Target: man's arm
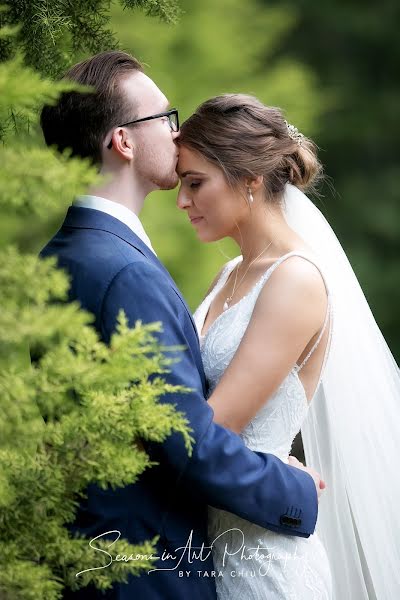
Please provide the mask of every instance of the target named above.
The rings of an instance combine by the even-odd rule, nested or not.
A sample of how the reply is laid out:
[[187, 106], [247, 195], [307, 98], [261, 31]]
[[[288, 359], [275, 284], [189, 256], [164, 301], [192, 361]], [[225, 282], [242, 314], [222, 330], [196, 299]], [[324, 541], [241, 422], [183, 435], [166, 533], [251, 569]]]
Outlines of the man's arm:
[[[174, 404], [177, 409], [185, 413], [192, 429], [195, 442], [192, 456], [189, 458], [181, 435], [173, 434], [160, 447], [162, 455], [168, 465], [182, 475], [182, 480], [203, 496], [206, 502], [214, 506], [234, 513], [261, 526], [278, 532], [306, 537], [314, 531], [318, 509], [317, 491], [312, 477], [307, 473], [284, 463], [272, 455], [253, 452], [246, 448], [239, 436], [213, 422], [213, 411], [204, 398], [199, 373], [185, 334], [182, 319], [189, 319], [175, 292], [162, 272], [149, 262], [136, 262], [128, 265], [118, 273], [110, 284], [102, 304], [101, 323], [103, 337], [107, 341], [113, 333], [120, 308], [124, 310], [132, 327], [138, 319], [145, 323], [159, 321], [163, 322], [163, 332], [157, 336], [163, 345], [184, 345], [189, 349], [181, 353], [179, 362], [171, 366], [171, 372], [164, 376], [167, 382], [174, 385], [183, 385], [194, 390], [189, 394], [168, 394], [160, 400]], [[291, 521], [284, 516], [291, 507], [299, 517]]]

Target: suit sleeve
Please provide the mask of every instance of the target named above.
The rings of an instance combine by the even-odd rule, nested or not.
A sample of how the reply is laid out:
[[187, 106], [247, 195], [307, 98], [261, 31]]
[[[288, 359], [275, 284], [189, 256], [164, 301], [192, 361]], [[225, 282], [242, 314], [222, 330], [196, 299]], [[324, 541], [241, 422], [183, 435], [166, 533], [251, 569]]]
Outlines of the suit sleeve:
[[[164, 329], [158, 336], [162, 345], [184, 345], [188, 349], [180, 353], [180, 361], [171, 366], [171, 371], [163, 377], [172, 385], [183, 385], [194, 390], [189, 394], [168, 394], [159, 401], [172, 403], [187, 416], [195, 439], [192, 456], [189, 458], [181, 435], [174, 434], [161, 444], [161, 459], [179, 474], [182, 482], [203, 495], [206, 502], [218, 508], [228, 511], [268, 529], [286, 534], [307, 537], [314, 531], [318, 512], [318, 501], [314, 482], [310, 475], [283, 462], [273, 455], [254, 452], [246, 448], [239, 436], [213, 422], [213, 412], [203, 395], [200, 375], [186, 337], [182, 319], [187, 319], [191, 327], [190, 319], [165, 275], [149, 262], [136, 262], [128, 265], [117, 274], [109, 286], [102, 304], [101, 325], [103, 338], [108, 341], [115, 328], [117, 315], [122, 307], [132, 327], [138, 319], [145, 323], [161, 321]], [[291, 507], [294, 507], [295, 519], [290, 518]]]

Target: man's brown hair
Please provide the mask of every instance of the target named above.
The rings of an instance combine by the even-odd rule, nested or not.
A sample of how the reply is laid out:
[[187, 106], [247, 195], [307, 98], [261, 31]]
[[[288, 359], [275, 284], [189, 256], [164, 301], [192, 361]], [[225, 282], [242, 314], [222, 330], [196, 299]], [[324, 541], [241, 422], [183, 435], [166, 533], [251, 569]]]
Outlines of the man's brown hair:
[[41, 124], [47, 145], [55, 145], [60, 152], [69, 147], [72, 151], [72, 155], [91, 159], [94, 164], [101, 164], [101, 147], [106, 133], [113, 127], [137, 118], [137, 108], [126, 96], [121, 86], [121, 81], [128, 75], [136, 71], [143, 71], [142, 66], [139, 61], [127, 53], [119, 51], [106, 51], [98, 54], [75, 65], [65, 74], [64, 78], [94, 88], [94, 93], [68, 92], [62, 94], [55, 106], [46, 106], [42, 109], [41, 118]]

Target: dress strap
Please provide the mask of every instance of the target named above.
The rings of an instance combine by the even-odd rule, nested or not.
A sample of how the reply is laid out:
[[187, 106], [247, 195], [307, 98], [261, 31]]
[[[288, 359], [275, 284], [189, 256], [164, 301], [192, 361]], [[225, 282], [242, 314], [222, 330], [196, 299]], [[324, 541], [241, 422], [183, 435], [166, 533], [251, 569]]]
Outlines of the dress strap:
[[242, 256], [239, 255], [225, 264], [224, 268], [222, 269], [221, 274], [213, 289], [210, 291], [210, 295], [215, 296], [220, 291], [227, 281], [232, 272], [235, 268], [242, 260]]
[[224, 265], [218, 278], [214, 286], [210, 289], [208, 293], [194, 313], [194, 319], [200, 340], [205, 337], [201, 333], [210, 305], [227, 280], [232, 271], [238, 263], [242, 260], [242, 256], [237, 256], [236, 258], [232, 259]]
[[328, 293], [328, 305], [324, 323], [319, 335], [315, 343], [309, 352], [300, 365], [295, 364], [294, 370], [298, 373], [305, 365], [316, 350], [320, 343], [322, 339], [324, 333], [328, 325], [330, 318], [331, 311], [330, 308], [330, 299]]
[[313, 264], [319, 271], [324, 282], [327, 293], [328, 304], [324, 322], [318, 337], [315, 343], [300, 365], [295, 365], [294, 369], [297, 373], [303, 368], [319, 345], [330, 321], [331, 311], [331, 299], [328, 285], [327, 284], [326, 279], [320, 267], [316, 262], [306, 255], [298, 251], [294, 251], [282, 256], [268, 268], [262, 279], [263, 284], [271, 275], [277, 267], [287, 259], [293, 256], [297, 256], [306, 260]]

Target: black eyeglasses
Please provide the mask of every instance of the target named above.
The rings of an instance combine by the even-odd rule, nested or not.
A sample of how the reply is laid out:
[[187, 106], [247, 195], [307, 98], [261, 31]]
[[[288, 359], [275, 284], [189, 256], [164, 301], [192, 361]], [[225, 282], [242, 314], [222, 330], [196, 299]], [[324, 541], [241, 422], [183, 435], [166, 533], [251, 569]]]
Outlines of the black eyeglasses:
[[[146, 117], [142, 118], [116, 126], [118, 127], [122, 127], [130, 125], [163, 117], [168, 117], [168, 120], [171, 131], [175, 132], [179, 132], [179, 117], [177, 109], [171, 109], [171, 110]], [[107, 146], [108, 150], [112, 148], [112, 138]]]

